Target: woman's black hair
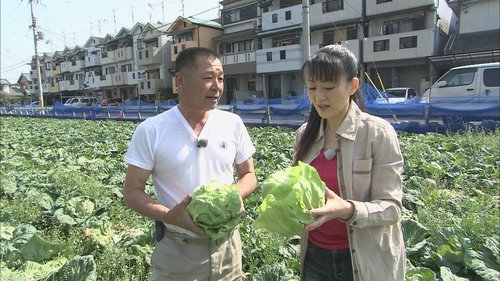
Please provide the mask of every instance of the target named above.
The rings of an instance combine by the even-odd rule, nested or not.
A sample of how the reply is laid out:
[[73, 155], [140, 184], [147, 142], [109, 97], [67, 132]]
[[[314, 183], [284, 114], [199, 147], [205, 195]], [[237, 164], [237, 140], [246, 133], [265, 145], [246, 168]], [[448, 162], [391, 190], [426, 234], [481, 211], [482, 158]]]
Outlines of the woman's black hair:
[[[320, 49], [306, 60], [302, 67], [302, 74], [304, 81], [312, 80], [321, 81], [331, 81], [338, 83], [339, 79], [347, 78], [349, 81], [358, 76], [359, 71], [357, 59], [350, 50], [340, 45], [328, 45]], [[321, 122], [321, 118], [315, 108], [312, 106], [306, 126], [302, 135], [298, 142], [294, 159], [294, 165], [297, 165], [299, 160], [303, 160], [308, 150], [313, 143], [319, 131]], [[363, 97], [360, 88], [349, 98], [359, 106], [361, 110], [365, 111], [365, 107]]]

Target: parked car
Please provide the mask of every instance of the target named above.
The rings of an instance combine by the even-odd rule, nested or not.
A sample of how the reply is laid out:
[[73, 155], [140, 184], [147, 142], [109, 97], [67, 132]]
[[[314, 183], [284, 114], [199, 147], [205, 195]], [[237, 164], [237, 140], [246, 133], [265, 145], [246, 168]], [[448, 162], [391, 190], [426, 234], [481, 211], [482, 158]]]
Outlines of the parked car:
[[394, 88], [390, 88], [386, 89], [385, 93], [385, 97], [380, 97], [375, 99], [374, 103], [383, 104], [398, 104], [407, 103], [418, 102], [419, 96], [416, 90], [412, 88], [408, 87], [398, 87]]
[[120, 98], [104, 98], [97, 104], [101, 107], [114, 106], [120, 105], [122, 103], [122, 99]]
[[431, 113], [437, 117], [441, 117], [445, 124], [460, 123], [464, 121], [500, 120], [499, 106], [500, 100], [500, 63], [487, 63], [462, 66], [452, 68], [437, 80], [430, 88], [425, 91], [421, 100], [422, 103], [430, 104], [433, 108]]
[[78, 107], [87, 106], [91, 106], [97, 104], [98, 101], [96, 97], [75, 97], [68, 99], [64, 104], [65, 106]]

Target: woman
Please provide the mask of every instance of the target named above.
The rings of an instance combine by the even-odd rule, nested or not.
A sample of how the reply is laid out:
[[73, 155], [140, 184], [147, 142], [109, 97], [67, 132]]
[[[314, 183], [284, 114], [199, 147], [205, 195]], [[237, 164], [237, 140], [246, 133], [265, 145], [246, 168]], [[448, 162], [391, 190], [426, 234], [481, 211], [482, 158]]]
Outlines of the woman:
[[328, 187], [325, 194], [326, 202], [324, 207], [311, 210], [310, 214], [317, 216], [315, 221], [306, 226], [301, 242], [301, 275], [303, 281], [330, 280], [381, 281], [404, 280], [406, 259], [400, 221], [402, 205], [402, 175], [403, 161], [396, 132], [390, 124], [382, 119], [362, 112], [359, 105], [363, 103], [359, 89], [358, 66], [356, 57], [347, 49], [339, 45], [330, 45], [322, 48], [310, 57], [303, 65], [302, 72], [307, 84], [307, 91], [313, 105], [308, 121], [298, 129], [294, 157], [295, 165], [300, 161], [311, 164], [315, 168]]

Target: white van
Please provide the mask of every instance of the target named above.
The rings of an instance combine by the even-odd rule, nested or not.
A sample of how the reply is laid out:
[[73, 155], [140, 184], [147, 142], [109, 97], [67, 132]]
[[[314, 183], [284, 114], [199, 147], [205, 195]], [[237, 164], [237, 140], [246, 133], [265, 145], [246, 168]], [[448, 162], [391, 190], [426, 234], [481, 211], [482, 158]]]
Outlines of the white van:
[[500, 86], [500, 63], [490, 63], [478, 64], [456, 67], [452, 68], [436, 81], [431, 88], [426, 90], [422, 97], [421, 102], [431, 104], [432, 116], [435, 112], [442, 117], [444, 122], [471, 121], [480, 121], [484, 119], [490, 119], [499, 120]]
[[96, 104], [97, 104], [98, 101], [96, 97], [74, 97], [67, 100], [64, 105], [73, 107], [92, 106]]

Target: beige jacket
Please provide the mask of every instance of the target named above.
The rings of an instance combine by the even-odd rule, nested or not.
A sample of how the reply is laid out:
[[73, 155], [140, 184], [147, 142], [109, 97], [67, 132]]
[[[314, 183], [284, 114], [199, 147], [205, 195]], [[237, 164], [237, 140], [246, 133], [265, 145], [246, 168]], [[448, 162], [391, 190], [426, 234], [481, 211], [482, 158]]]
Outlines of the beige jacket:
[[[355, 281], [403, 281], [405, 275], [406, 257], [401, 225], [402, 197], [402, 178], [403, 160], [396, 132], [390, 124], [382, 119], [362, 112], [352, 101], [348, 113], [337, 132], [338, 146], [338, 175], [341, 197], [350, 201], [354, 204], [355, 209], [353, 217], [347, 221], [349, 242], [350, 246]], [[310, 163], [317, 157], [324, 145], [323, 129], [320, 129], [314, 143], [308, 152], [303, 162]], [[307, 233], [303, 233], [301, 241], [301, 270], [307, 246]], [[305, 127], [305, 123], [297, 131], [296, 145]]]

